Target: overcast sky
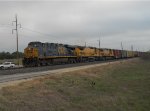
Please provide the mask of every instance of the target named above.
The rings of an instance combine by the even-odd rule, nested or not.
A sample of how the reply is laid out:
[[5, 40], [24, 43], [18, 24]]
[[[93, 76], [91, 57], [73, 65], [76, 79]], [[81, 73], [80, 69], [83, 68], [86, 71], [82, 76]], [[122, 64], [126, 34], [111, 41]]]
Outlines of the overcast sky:
[[0, 51], [8, 51], [12, 52], [16, 50], [16, 39], [15, 32], [12, 36], [12, 29], [16, 27], [11, 25], [15, 18], [15, 14], [19, 15], [18, 16], [18, 22], [22, 24], [22, 28], [18, 30], [19, 32], [19, 51], [23, 51], [23, 50], [27, 45], [30, 41], [35, 41], [61, 43], [76, 45], [84, 45], [86, 41], [87, 46], [93, 46], [98, 47], [98, 41], [100, 37], [101, 43], [101, 47], [105, 48], [109, 48], [120, 49], [121, 47], [121, 42], [123, 43], [124, 49], [131, 49], [132, 44], [135, 50], [145, 50], [145, 51], [150, 49], [150, 1], [139, 1], [134, 0], [130, 1], [119, 0], [115, 1], [112, 0], [106, 1], [80, 0], [79, 1], [69, 0], [54, 0], [52, 1], [24, 1], [20, 2], [16, 1], [0, 1]]

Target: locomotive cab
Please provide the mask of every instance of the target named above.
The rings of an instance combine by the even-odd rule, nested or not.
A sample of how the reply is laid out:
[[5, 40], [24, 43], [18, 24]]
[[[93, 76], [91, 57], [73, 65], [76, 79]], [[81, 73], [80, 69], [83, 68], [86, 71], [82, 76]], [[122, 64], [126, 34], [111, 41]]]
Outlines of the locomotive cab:
[[25, 58], [38, 58], [38, 49], [36, 48], [31, 47], [27, 47], [26, 49], [25, 47], [24, 54]]
[[41, 50], [40, 51], [42, 44], [41, 42], [30, 42], [28, 45], [28, 47], [24, 49], [24, 54], [23, 65], [26, 66], [30, 66], [28, 65], [33, 66], [37, 66], [38, 64], [38, 62], [39, 54]]

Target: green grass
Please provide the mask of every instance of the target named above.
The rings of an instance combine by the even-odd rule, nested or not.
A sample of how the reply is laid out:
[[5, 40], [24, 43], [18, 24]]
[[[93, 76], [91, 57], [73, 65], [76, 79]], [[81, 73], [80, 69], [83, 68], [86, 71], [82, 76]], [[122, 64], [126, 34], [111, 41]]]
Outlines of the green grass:
[[86, 70], [84, 70], [67, 73], [60, 75], [47, 76], [46, 78], [37, 79], [29, 82], [25, 82], [20, 84], [16, 86], [6, 87], [0, 90], [0, 111], [59, 111], [149, 111], [150, 109], [150, 61], [137, 60], [137, 61], [119, 63], [119, 64], [98, 67]]

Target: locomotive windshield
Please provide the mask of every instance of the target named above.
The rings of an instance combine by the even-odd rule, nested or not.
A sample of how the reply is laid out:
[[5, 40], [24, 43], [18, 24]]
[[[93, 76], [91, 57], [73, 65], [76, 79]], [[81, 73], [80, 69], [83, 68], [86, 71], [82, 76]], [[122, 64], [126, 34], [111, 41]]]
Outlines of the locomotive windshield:
[[31, 42], [27, 45], [29, 46], [34, 47], [39, 47], [43, 44], [40, 42]]

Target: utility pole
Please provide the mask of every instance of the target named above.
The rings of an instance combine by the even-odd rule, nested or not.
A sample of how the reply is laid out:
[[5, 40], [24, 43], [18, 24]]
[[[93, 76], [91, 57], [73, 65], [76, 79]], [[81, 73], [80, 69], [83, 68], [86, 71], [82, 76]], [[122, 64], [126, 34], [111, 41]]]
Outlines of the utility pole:
[[121, 41], [121, 48], [123, 51], [123, 45]]
[[133, 55], [133, 45], [131, 45], [132, 57]]
[[131, 51], [133, 51], [133, 45], [131, 45]]
[[98, 41], [99, 41], [99, 60], [100, 58], [100, 37]]
[[12, 21], [12, 26], [14, 22], [15, 24], [15, 29], [12, 29], [12, 35], [14, 30], [16, 31], [16, 42], [17, 46], [16, 44], [17, 48], [17, 63], [19, 66], [19, 59], [18, 46], [18, 26], [22, 27], [21, 26], [21, 24], [18, 24], [17, 15], [15, 15], [15, 21]]
[[121, 45], [122, 53], [122, 59], [123, 57], [123, 45], [121, 41]]
[[101, 44], [100, 39], [98, 40], [99, 42], [99, 50], [101, 46]]
[[86, 46], [86, 41], [85, 43], [85, 48]]

